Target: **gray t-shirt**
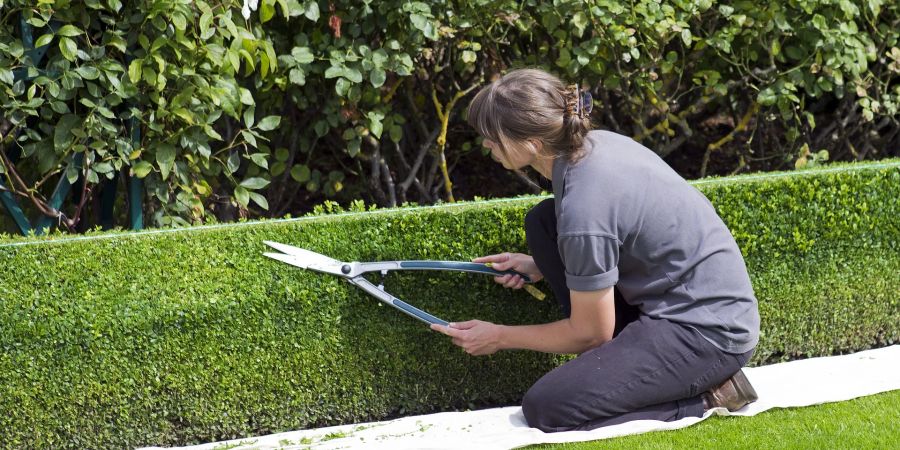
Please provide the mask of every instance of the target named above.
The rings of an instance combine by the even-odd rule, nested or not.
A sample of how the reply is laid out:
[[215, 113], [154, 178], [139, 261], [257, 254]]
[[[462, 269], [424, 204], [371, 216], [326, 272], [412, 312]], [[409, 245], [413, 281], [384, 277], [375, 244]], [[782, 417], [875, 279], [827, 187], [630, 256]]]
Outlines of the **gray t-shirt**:
[[692, 327], [724, 352], [741, 353], [751, 350], [758, 342], [760, 320], [756, 300], [742, 255], [732, 235], [707, 198], [676, 173], [655, 153], [627, 137], [606, 131], [590, 131], [584, 141], [585, 156], [574, 165], [560, 158], [554, 162], [552, 180], [555, 197], [559, 251], [566, 268], [566, 278], [569, 289], [577, 291], [599, 290], [616, 285], [625, 301], [638, 307], [642, 313], [654, 318], [663, 318]]

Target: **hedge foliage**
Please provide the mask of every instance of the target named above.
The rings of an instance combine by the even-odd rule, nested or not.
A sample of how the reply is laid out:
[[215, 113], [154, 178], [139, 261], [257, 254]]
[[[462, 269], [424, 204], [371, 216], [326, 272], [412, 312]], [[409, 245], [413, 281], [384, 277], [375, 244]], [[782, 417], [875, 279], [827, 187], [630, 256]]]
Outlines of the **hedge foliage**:
[[[123, 173], [145, 178], [150, 197], [146, 214], [152, 227], [298, 212], [327, 199], [395, 206], [408, 201], [427, 204], [452, 198], [453, 184], [470, 195], [492, 195], [467, 166], [491, 161], [479, 155], [477, 140], [460, 117], [473, 90], [513, 67], [537, 65], [593, 90], [597, 120], [605, 127], [637, 138], [662, 155], [691, 161], [690, 177], [706, 174], [711, 163], [720, 171], [781, 168], [817, 161], [875, 158], [896, 154], [899, 142], [900, 3], [871, 0], [714, 1], [710, 0], [519, 0], [430, 1], [284, 0], [238, 1], [0, 0], [0, 145], [9, 156], [0, 166], [4, 183], [30, 205], [46, 203], [56, 178], [88, 181], [83, 193], [96, 199], [104, 181]], [[62, 211], [70, 219], [85, 216], [76, 199]], [[37, 52], [31, 51], [21, 24], [29, 26]], [[140, 141], [132, 142], [131, 121], [138, 123]], [[76, 153], [86, 155], [83, 167], [71, 164]]]
[[[499, 251], [526, 251], [522, 219], [540, 196], [505, 201], [465, 203], [443, 207], [388, 210], [158, 232], [113, 234], [52, 240], [16, 240], [0, 246], [0, 448], [126, 448], [135, 446], [189, 444], [317, 426], [468, 407], [516, 403], [534, 380], [562, 361], [562, 357], [512, 350], [487, 357], [471, 357], [420, 323], [378, 302], [334, 276], [302, 271], [263, 257], [263, 240], [286, 242], [345, 260], [437, 259], [460, 260]], [[745, 256], [760, 303], [763, 331], [753, 364], [852, 351], [896, 342], [900, 334], [900, 160], [882, 163], [839, 166], [799, 172], [707, 180], [695, 184], [708, 196], [733, 232]], [[520, 291], [506, 291], [487, 277], [468, 274], [414, 272], [389, 274], [386, 290], [450, 321], [476, 318], [510, 324], [546, 322], [559, 317], [552, 299], [541, 302]]]

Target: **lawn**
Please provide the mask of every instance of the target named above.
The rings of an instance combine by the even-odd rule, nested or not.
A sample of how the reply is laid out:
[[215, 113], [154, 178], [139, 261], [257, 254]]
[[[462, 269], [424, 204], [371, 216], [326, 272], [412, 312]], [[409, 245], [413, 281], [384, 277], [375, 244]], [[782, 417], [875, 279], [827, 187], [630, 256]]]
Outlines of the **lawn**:
[[543, 445], [526, 447], [531, 450], [546, 449], [580, 450], [613, 449], [725, 448], [730, 449], [785, 448], [820, 449], [843, 448], [878, 449], [897, 448], [900, 437], [900, 389], [890, 392], [847, 401], [802, 408], [774, 409], [752, 417], [712, 417], [696, 425], [679, 430], [648, 433], [612, 439], [578, 443]]

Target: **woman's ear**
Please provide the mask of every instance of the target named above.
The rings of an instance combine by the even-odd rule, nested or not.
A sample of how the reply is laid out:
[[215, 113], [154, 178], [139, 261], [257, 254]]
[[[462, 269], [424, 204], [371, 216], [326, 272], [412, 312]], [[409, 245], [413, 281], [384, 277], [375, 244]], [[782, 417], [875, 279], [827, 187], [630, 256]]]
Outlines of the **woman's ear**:
[[542, 154], [543, 144], [544, 143], [540, 140], [535, 138], [528, 138], [527, 141], [532, 149], [534, 154], [538, 155]]

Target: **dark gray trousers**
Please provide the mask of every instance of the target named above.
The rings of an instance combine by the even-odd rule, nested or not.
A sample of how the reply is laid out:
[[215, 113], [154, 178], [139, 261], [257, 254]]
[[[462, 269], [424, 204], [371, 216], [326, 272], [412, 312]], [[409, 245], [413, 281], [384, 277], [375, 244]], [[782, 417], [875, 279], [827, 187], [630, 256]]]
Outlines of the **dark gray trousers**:
[[[616, 327], [612, 341], [585, 352], [546, 374], [529, 389], [522, 402], [523, 413], [529, 425], [547, 432], [585, 430], [637, 420], [671, 421], [691, 416], [702, 416], [704, 409], [700, 394], [719, 384], [739, 370], [752, 356], [753, 350], [743, 354], [726, 353], [711, 344], [692, 328], [664, 319], [655, 319], [640, 313], [637, 308], [626, 303], [616, 291]], [[525, 222], [528, 245], [538, 267], [551, 287], [565, 316], [570, 315], [570, 298], [565, 279], [565, 270], [557, 246], [556, 219], [553, 198], [538, 203], [527, 215]]]

